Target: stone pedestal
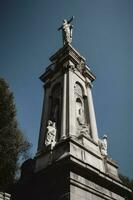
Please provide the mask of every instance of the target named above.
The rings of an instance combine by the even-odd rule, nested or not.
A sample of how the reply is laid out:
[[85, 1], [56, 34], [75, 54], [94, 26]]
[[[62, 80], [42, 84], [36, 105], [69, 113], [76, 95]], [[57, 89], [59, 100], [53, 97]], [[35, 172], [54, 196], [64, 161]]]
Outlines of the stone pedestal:
[[24, 163], [22, 169], [23, 169], [21, 178], [19, 182], [15, 185], [15, 191], [12, 195], [12, 200], [37, 200], [76, 200], [100, 200], [104, 199], [111, 200], [123, 200], [130, 195], [130, 191], [123, 185], [118, 176], [117, 171], [117, 167], [114, 161], [107, 158], [104, 162], [101, 156], [97, 155], [96, 157], [97, 151], [94, 151], [96, 143], [92, 144], [88, 139], [82, 137], [82, 141], [90, 146], [89, 152], [82, 144], [71, 138], [67, 138], [67, 139], [57, 144], [53, 151], [49, 149], [43, 152], [39, 155], [33, 160], [28, 161]]

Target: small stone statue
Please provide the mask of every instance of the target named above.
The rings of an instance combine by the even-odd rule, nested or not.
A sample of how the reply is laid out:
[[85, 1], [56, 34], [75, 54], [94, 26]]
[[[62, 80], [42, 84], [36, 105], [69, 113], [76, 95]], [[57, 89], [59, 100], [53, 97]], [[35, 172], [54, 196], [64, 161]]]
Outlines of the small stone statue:
[[66, 44], [70, 44], [72, 41], [72, 33], [73, 25], [70, 24], [71, 22], [74, 18], [74, 16], [69, 20], [68, 21], [65, 19], [63, 20], [63, 24], [58, 30], [58, 31], [62, 30], [63, 44], [65, 45]]
[[99, 145], [101, 153], [103, 156], [107, 157], [107, 135], [104, 135], [102, 139], [99, 140]]
[[45, 143], [46, 147], [49, 145], [51, 145], [51, 150], [52, 150], [56, 143], [56, 133], [55, 122], [53, 122], [50, 120], [48, 120], [48, 124], [47, 128], [46, 137]]
[[78, 113], [77, 120], [79, 124], [80, 125], [84, 125], [84, 120], [82, 106], [80, 109], [79, 107]]

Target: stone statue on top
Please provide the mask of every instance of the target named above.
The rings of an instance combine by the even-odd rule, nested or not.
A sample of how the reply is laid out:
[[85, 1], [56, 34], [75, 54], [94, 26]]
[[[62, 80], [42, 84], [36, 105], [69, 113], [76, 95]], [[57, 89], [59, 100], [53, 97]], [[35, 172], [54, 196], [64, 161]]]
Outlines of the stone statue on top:
[[62, 34], [63, 42], [64, 46], [66, 44], [70, 44], [72, 41], [72, 36], [73, 24], [72, 26], [71, 21], [73, 21], [74, 17], [74, 16], [69, 20], [64, 19], [63, 22], [62, 26], [58, 29], [58, 31], [62, 30]]

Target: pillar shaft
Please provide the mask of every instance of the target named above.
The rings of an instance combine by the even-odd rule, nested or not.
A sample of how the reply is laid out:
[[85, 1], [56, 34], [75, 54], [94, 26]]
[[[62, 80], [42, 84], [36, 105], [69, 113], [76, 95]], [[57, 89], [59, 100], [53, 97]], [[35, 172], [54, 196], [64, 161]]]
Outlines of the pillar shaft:
[[62, 115], [61, 130], [61, 139], [65, 139], [66, 137], [66, 97], [67, 99], [66, 95], [67, 83], [67, 75], [65, 71], [63, 79], [63, 94], [62, 109]]
[[71, 69], [69, 69], [68, 74], [68, 98], [67, 96], [68, 100], [68, 132], [69, 136], [75, 136], [75, 105], [74, 90], [74, 82], [73, 73]]
[[92, 137], [96, 143], [97, 141], [98, 143], [98, 134], [96, 120], [94, 108], [92, 94], [91, 90], [91, 86], [89, 84], [87, 87], [88, 104], [89, 110], [90, 124], [91, 129]]

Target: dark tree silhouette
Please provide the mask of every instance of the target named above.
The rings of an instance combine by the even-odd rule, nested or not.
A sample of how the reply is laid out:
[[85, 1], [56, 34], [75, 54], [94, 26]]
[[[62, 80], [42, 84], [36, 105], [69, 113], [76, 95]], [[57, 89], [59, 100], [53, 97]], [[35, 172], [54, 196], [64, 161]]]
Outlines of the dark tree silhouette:
[[6, 191], [8, 187], [14, 183], [16, 173], [18, 169], [18, 165], [19, 161], [27, 157], [29, 151], [30, 145], [18, 127], [17, 121], [16, 118], [16, 112], [15, 105], [13, 102], [13, 93], [10, 91], [9, 86], [6, 81], [2, 78], [0, 78], [0, 191]]

